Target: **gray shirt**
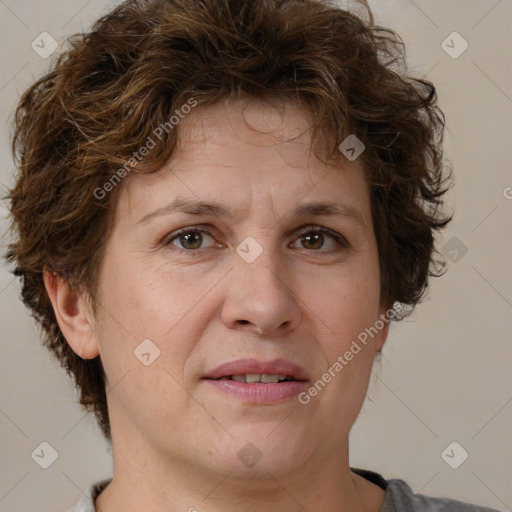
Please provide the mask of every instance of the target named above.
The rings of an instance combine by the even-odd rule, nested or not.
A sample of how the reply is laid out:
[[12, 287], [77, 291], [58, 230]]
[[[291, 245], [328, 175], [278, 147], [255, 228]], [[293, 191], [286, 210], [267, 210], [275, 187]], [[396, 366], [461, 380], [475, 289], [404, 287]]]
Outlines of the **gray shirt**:
[[[501, 512], [495, 509], [446, 498], [429, 497], [421, 494], [414, 494], [410, 486], [403, 479], [394, 479], [386, 480], [379, 474], [372, 471], [350, 467], [351, 471], [365, 478], [375, 484], [379, 486], [386, 491], [384, 501], [379, 512], [497, 512]], [[88, 488], [76, 506], [67, 512], [95, 512], [94, 500], [111, 480], [110, 479], [97, 482]]]

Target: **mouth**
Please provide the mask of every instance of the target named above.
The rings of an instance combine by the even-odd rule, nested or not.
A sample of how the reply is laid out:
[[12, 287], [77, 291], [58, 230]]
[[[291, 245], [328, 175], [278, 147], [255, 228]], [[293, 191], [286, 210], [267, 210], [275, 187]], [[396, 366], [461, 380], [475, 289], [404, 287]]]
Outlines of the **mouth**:
[[244, 359], [223, 364], [205, 375], [203, 379], [216, 390], [251, 404], [269, 404], [281, 402], [288, 399], [295, 399], [299, 393], [307, 387], [308, 380], [304, 370], [299, 366], [291, 362], [282, 359], [266, 362], [253, 359]]
[[250, 358], [231, 361], [220, 365], [203, 376], [204, 379], [221, 380], [234, 380], [239, 382], [256, 383], [276, 383], [288, 381], [307, 381], [308, 379], [305, 371], [298, 365], [290, 361], [283, 359], [277, 359], [270, 361], [262, 361]]
[[272, 383], [277, 383], [291, 381], [298, 381], [292, 376], [287, 376], [275, 374], [243, 374], [239, 375], [234, 375], [219, 377], [221, 378], [212, 380], [232, 380], [240, 382], [253, 383], [263, 383], [267, 384]]

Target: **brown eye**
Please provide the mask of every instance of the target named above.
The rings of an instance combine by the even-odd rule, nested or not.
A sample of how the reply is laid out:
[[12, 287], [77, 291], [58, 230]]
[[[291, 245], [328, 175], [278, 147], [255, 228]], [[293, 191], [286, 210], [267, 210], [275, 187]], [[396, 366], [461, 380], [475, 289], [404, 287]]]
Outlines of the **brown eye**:
[[[345, 238], [338, 233], [323, 227], [308, 227], [300, 234], [297, 240], [300, 240], [302, 248], [314, 251], [319, 251], [325, 247], [326, 242], [329, 238], [333, 241], [335, 246], [341, 246], [347, 248], [349, 245]], [[336, 250], [336, 247], [331, 247], [331, 249]]]
[[186, 249], [197, 249], [200, 247], [202, 240], [202, 234], [195, 232], [183, 234], [177, 238], [182, 246]]
[[[205, 237], [213, 240], [208, 231], [194, 227], [192, 228], [184, 228], [170, 235], [166, 241], [166, 245], [172, 245], [185, 251], [196, 251], [205, 247], [201, 247]], [[175, 245], [174, 241], [178, 241], [179, 245]]]
[[[321, 232], [317, 234], [309, 234], [301, 237], [302, 242], [303, 240], [303, 245], [310, 246], [304, 248], [313, 249], [321, 249], [323, 245], [324, 240], [324, 236]], [[305, 240], [305, 245], [304, 243]]]

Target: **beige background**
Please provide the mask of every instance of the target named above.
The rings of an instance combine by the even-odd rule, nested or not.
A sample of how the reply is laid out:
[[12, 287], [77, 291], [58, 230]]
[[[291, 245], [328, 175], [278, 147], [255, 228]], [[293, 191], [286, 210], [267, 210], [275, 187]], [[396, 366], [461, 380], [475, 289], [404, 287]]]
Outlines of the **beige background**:
[[[428, 78], [436, 84], [441, 105], [447, 116], [446, 155], [454, 165], [456, 186], [449, 196], [456, 217], [438, 245], [452, 258], [446, 275], [434, 281], [428, 298], [407, 321], [393, 327], [383, 353], [381, 366], [376, 363], [367, 401], [351, 435], [351, 465], [379, 471], [387, 478], [404, 478], [416, 492], [434, 496], [444, 496], [491, 506], [503, 511], [512, 509], [512, 343], [512, 157], [512, 2], [508, 0], [374, 0], [370, 2], [381, 24], [398, 30], [406, 44], [410, 67], [415, 76]], [[18, 298], [19, 286], [1, 263], [0, 274], [1, 383], [0, 394], [1, 465], [0, 470], [0, 511], [62, 511], [74, 504], [90, 483], [111, 474], [110, 456], [97, 428], [75, 403], [76, 397], [63, 371], [40, 346], [38, 330]], [[1, 185], [11, 185], [13, 166], [8, 150], [11, 116], [19, 94], [47, 68], [48, 63], [31, 49], [31, 42], [44, 30], [58, 40], [87, 26], [116, 2], [103, 0], [18, 0], [0, 0], [1, 73], [0, 78], [0, 115], [7, 125], [0, 138]], [[53, 445], [60, 457], [45, 471], [32, 460], [31, 453], [43, 440]], [[455, 30], [468, 42], [469, 48], [456, 59], [448, 55], [440, 44]], [[452, 469], [440, 455], [455, 440], [470, 454], [458, 469]], [[462, 41], [455, 38], [452, 46], [458, 50]], [[454, 452], [454, 460], [461, 454], [458, 447]]]

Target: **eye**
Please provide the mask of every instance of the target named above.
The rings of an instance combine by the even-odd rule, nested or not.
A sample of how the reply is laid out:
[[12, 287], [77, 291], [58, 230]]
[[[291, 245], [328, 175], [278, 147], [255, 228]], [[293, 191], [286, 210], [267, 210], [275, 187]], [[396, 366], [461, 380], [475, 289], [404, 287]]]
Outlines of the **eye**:
[[[306, 249], [310, 249], [314, 251], [317, 251], [323, 247], [326, 237], [334, 241], [334, 244], [346, 248], [350, 247], [345, 238], [340, 234], [327, 228], [316, 226], [308, 226], [302, 230], [297, 240], [303, 240], [302, 246]], [[335, 246], [333, 250], [337, 250]]]
[[192, 251], [196, 251], [203, 248], [201, 246], [206, 234], [206, 236], [213, 240], [208, 230], [205, 229], [198, 226], [184, 228], [173, 233], [166, 239], [165, 244], [175, 246], [173, 242], [176, 239], [180, 245], [176, 248], [181, 249], [185, 252]]
[[[309, 249], [314, 252], [332, 252], [337, 250], [336, 246], [340, 247], [348, 248], [349, 244], [345, 238], [340, 234], [327, 228], [312, 225], [304, 227], [299, 234], [296, 241], [301, 240], [303, 249]], [[164, 245], [173, 245], [179, 252], [188, 253], [197, 252], [206, 248], [202, 247], [205, 237], [214, 240], [209, 231], [205, 226], [190, 226], [171, 233], [164, 241]], [[320, 251], [325, 245], [326, 240], [331, 239], [331, 251]], [[220, 244], [216, 244], [216, 247], [224, 247]]]

